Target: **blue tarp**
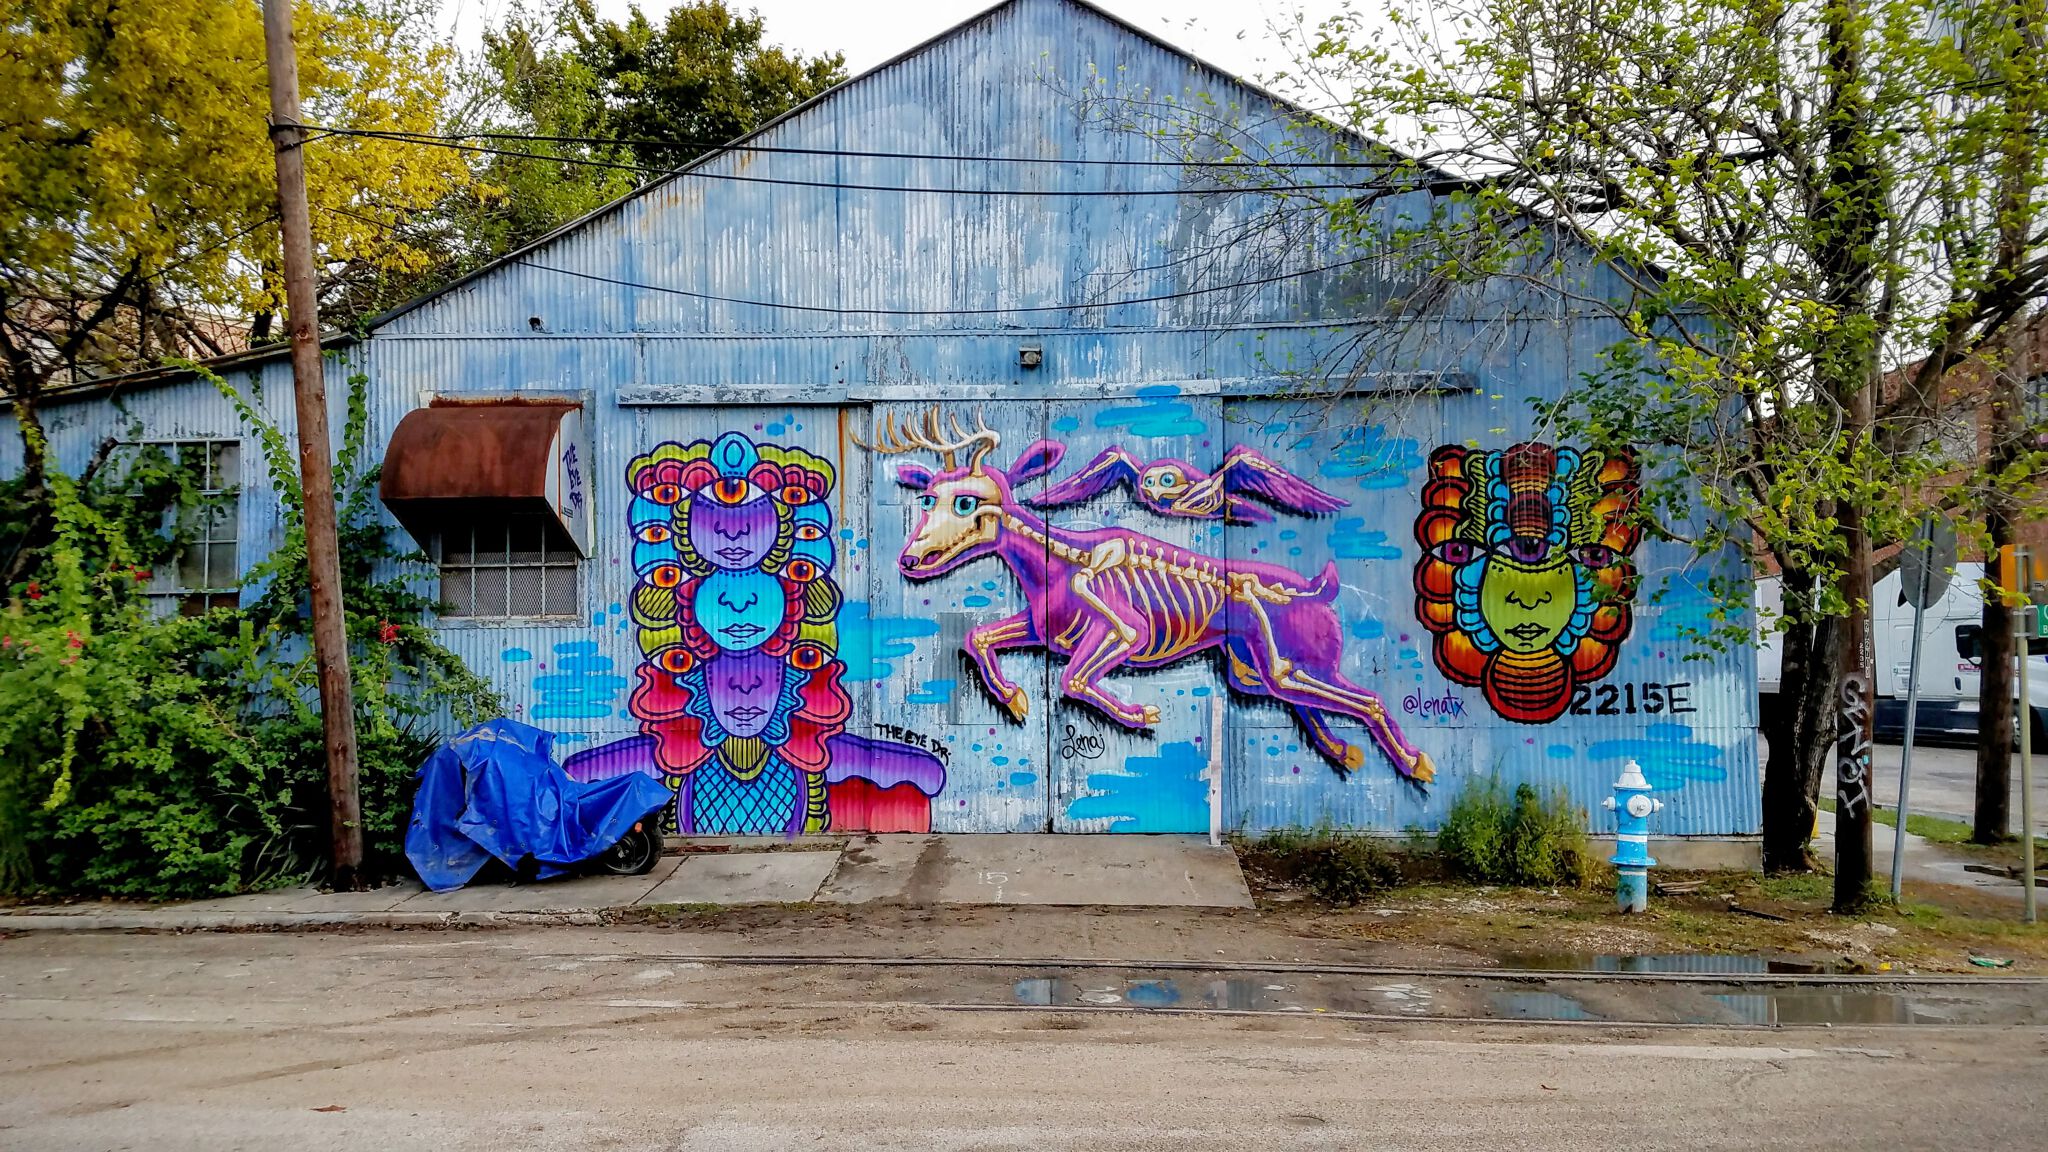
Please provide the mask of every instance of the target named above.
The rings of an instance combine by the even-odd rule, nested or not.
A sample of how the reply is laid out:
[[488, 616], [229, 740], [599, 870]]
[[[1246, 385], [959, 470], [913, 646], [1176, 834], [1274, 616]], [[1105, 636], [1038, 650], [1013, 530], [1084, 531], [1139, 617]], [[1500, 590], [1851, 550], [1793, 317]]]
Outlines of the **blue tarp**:
[[438, 892], [463, 886], [493, 856], [515, 869], [529, 855], [539, 864], [540, 877], [559, 875], [567, 867], [600, 854], [626, 835], [635, 823], [664, 806], [672, 795], [660, 780], [638, 773], [592, 783], [575, 782], [551, 759], [552, 734], [507, 718], [474, 726], [437, 750], [418, 771], [420, 782], [405, 843], [407, 855], [427, 887]]

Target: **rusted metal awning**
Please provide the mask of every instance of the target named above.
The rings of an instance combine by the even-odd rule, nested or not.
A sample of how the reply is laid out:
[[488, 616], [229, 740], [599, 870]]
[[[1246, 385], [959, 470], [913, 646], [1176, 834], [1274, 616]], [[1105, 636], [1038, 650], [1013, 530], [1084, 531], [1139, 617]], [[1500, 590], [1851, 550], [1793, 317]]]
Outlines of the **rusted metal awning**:
[[588, 556], [590, 530], [589, 455], [581, 406], [567, 401], [504, 401], [498, 402], [441, 404], [412, 411], [401, 420], [386, 449], [379, 495], [395, 517], [423, 544], [444, 524], [473, 522], [479, 515], [537, 513], [556, 519], [579, 553]]

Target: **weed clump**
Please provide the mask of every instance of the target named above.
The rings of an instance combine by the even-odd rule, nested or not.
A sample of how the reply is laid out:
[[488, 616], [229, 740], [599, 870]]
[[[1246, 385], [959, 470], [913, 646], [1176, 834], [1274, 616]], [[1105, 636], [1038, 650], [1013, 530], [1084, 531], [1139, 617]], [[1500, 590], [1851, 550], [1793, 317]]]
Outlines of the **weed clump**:
[[1437, 851], [1449, 873], [1472, 882], [1518, 886], [1579, 887], [1589, 883], [1594, 867], [1583, 811], [1573, 806], [1562, 788], [1541, 792], [1527, 782], [1517, 786], [1511, 798], [1494, 779], [1470, 781], [1455, 799], [1437, 836]]
[[1327, 828], [1313, 831], [1285, 830], [1271, 833], [1244, 846], [1244, 862], [1273, 879], [1305, 889], [1318, 900], [1338, 906], [1354, 905], [1401, 882], [1401, 869], [1394, 855], [1372, 838], [1337, 833]]

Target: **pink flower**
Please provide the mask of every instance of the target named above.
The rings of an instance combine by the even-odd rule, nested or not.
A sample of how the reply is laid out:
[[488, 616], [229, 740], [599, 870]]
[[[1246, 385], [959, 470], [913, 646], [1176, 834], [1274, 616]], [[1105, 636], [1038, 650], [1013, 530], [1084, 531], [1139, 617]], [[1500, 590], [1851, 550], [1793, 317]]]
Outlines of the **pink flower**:
[[67, 629], [67, 646], [74, 649], [82, 648], [83, 641], [76, 631]]

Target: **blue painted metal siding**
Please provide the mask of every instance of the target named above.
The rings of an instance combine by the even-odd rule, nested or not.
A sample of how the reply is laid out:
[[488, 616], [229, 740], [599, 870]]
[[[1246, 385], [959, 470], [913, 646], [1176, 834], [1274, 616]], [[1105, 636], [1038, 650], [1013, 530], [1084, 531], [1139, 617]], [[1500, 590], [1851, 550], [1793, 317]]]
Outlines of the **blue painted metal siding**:
[[[1444, 444], [1500, 449], [1532, 435], [1530, 400], [1558, 396], [1616, 334], [1553, 302], [1496, 285], [1451, 298], [1425, 321], [1383, 319], [1372, 302], [1400, 290], [1363, 269], [1093, 310], [1017, 313], [997, 309], [1162, 295], [1292, 273], [1348, 258], [1314, 229], [1286, 244], [1256, 226], [1260, 199], [1195, 187], [1183, 169], [1076, 165], [1060, 160], [1162, 158], [1154, 138], [1114, 129], [1102, 112], [1121, 97], [1194, 106], [1206, 98], [1257, 146], [1281, 142], [1297, 114], [1091, 12], [1060, 0], [1018, 0], [802, 109], [761, 136], [763, 145], [1045, 158], [1017, 166], [739, 152], [707, 163], [705, 174], [851, 184], [1036, 190], [1044, 195], [990, 197], [803, 187], [686, 175], [620, 204], [509, 264], [402, 314], [329, 363], [335, 421], [350, 373], [369, 378], [373, 443], [384, 444], [403, 415], [438, 394], [541, 393], [581, 397], [591, 417], [596, 541], [574, 617], [500, 625], [444, 622], [443, 639], [503, 690], [514, 714], [556, 730], [573, 752], [638, 732], [629, 703], [643, 657], [625, 610], [636, 588], [626, 520], [628, 464], [658, 443], [710, 440], [727, 431], [816, 453], [836, 469], [834, 540], [844, 603], [836, 625], [856, 734], [900, 728], [946, 749], [947, 785], [931, 806], [939, 830], [1193, 831], [1205, 828], [1211, 709], [1225, 707], [1223, 822], [1244, 830], [1322, 824], [1393, 832], [1436, 823], [1464, 780], [1477, 775], [1564, 785], [1604, 828], [1597, 805], [1625, 757], [1640, 758], [1667, 800], [1658, 834], [1753, 834], [1759, 822], [1752, 653], [1687, 652], [1679, 628], [1704, 613], [1701, 569], [1680, 546], [1645, 541], [1634, 554], [1644, 579], [1633, 628], [1605, 685], [1689, 683], [1687, 714], [1591, 713], [1533, 726], [1504, 719], [1435, 667], [1415, 610], [1416, 524], [1428, 453]], [[1009, 720], [958, 654], [968, 628], [1025, 608], [1012, 577], [993, 559], [915, 586], [900, 578], [895, 562], [918, 519], [915, 497], [861, 447], [879, 414], [916, 415], [934, 401], [967, 422], [979, 413], [1002, 432], [1004, 461], [1038, 436], [1066, 445], [1063, 478], [1110, 444], [1207, 468], [1240, 443], [1349, 502], [1337, 515], [1243, 526], [1159, 517], [1123, 490], [1047, 516], [1058, 527], [1120, 526], [1212, 556], [1270, 561], [1310, 577], [1334, 559], [1344, 676], [1373, 691], [1440, 771], [1427, 792], [1400, 780], [1376, 755], [1343, 779], [1311, 751], [1289, 712], [1227, 691], [1211, 654], [1108, 682], [1161, 717], [1138, 732], [1061, 697], [1062, 657], [1012, 651], [1003, 664], [1033, 698], [1026, 721]], [[75, 469], [103, 434], [132, 418], [153, 437], [236, 435], [234, 413], [206, 385], [189, 382], [51, 410], [60, 461]], [[1379, 390], [1372, 376], [1344, 403], [1269, 398], [1365, 347], [1374, 371], [1421, 371], [1455, 387], [1418, 396]], [[278, 520], [253, 443], [244, 454], [243, 563], [278, 537]], [[241, 376], [290, 428], [289, 370], [282, 360]], [[1583, 292], [1620, 292], [1615, 275], [1571, 260], [1563, 273]], [[614, 280], [735, 299], [867, 312], [801, 311], [653, 292]], [[1107, 189], [1172, 191], [1162, 196], [1059, 196]], [[1042, 368], [1017, 367], [1024, 344], [1043, 347]]]

